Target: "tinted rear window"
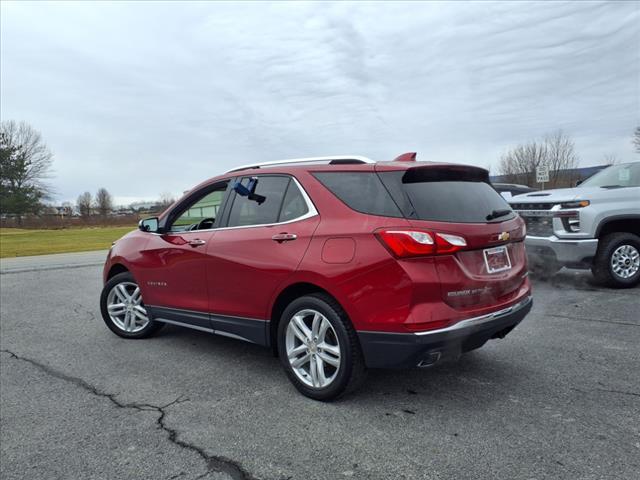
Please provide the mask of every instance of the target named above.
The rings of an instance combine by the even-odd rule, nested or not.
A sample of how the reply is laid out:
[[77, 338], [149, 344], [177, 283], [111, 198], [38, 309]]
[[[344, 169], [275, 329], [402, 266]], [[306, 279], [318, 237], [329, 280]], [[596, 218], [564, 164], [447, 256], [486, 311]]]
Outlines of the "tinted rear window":
[[392, 217], [402, 217], [402, 214], [389, 193], [385, 188], [377, 174], [373, 172], [315, 172], [314, 176], [339, 199], [352, 209], [362, 213]]
[[[493, 212], [503, 210], [510, 210], [508, 203], [485, 180], [487, 174], [482, 171], [458, 171], [454, 169], [443, 171], [435, 169], [418, 169], [405, 172], [381, 172], [380, 177], [407, 218], [424, 220], [461, 223], [486, 223]], [[494, 221], [503, 221], [514, 217], [514, 212], [494, 219]]]

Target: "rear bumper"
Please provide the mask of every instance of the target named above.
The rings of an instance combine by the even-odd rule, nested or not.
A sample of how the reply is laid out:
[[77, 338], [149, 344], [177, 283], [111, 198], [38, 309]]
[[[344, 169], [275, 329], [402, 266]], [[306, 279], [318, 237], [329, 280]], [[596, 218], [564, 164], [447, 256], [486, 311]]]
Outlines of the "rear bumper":
[[370, 368], [409, 368], [419, 366], [428, 366], [441, 359], [449, 357], [456, 357], [461, 353], [478, 348], [491, 338], [502, 338], [521, 322], [531, 309], [532, 305], [532, 297], [528, 296], [522, 301], [499, 311], [485, 315], [464, 320], [446, 328], [430, 331], [402, 334], [404, 333], [372, 332], [362, 331], [358, 333], [366, 364]]
[[570, 240], [560, 239], [555, 236], [543, 237], [527, 236], [525, 242], [527, 250], [527, 254], [532, 263], [544, 262], [550, 259], [558, 262], [563, 265], [574, 265], [590, 263], [596, 253], [598, 245], [598, 239], [582, 239]]

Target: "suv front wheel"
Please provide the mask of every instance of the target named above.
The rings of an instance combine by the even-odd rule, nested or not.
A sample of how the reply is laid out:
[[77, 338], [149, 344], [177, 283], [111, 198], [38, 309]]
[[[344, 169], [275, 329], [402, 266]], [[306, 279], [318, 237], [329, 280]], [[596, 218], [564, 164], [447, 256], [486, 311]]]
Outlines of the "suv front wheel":
[[596, 256], [593, 263], [592, 272], [598, 282], [614, 287], [621, 288], [628, 288], [640, 283], [640, 237], [634, 234], [625, 232], [616, 232], [607, 235], [601, 239]]
[[278, 352], [285, 371], [296, 388], [303, 394], [313, 399], [325, 401], [332, 400], [358, 387], [364, 378], [366, 370], [357, 335], [344, 311], [337, 302], [327, 295], [321, 294], [312, 294], [294, 300], [283, 312], [278, 329]]
[[151, 319], [144, 305], [139, 286], [130, 272], [123, 272], [109, 279], [103, 288], [100, 299], [101, 314], [107, 326], [112, 332], [121, 337], [134, 339], [148, 337], [157, 332], [164, 325]]

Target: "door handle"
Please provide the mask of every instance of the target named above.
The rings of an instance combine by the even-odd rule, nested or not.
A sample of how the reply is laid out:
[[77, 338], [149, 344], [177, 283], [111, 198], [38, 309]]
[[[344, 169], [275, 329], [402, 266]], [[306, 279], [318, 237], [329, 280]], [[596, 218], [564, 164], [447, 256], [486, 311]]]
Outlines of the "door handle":
[[287, 241], [292, 241], [297, 239], [297, 235], [295, 234], [285, 233], [281, 233], [272, 236], [272, 240], [276, 241], [280, 243]]
[[205, 240], [197, 239], [193, 239], [188, 242], [189, 245], [193, 247], [197, 247], [206, 244], [206, 242]]

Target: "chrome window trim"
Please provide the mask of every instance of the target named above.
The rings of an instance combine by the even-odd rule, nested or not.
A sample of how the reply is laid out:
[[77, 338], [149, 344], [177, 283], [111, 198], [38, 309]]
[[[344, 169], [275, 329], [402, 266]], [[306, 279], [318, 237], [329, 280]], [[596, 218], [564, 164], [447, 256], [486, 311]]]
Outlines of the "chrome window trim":
[[302, 195], [309, 211], [303, 215], [287, 221], [265, 224], [248, 225], [228, 227], [221, 227], [208, 229], [185, 231], [169, 231], [165, 233], [149, 232], [144, 232], [156, 235], [169, 235], [173, 234], [180, 235], [186, 234], [239, 229], [284, 225], [300, 221], [319, 215], [319, 214], [313, 202], [306, 191], [295, 176], [287, 174], [282, 174], [282, 176], [287, 176], [294, 181]]
[[282, 225], [284, 225], [310, 218], [318, 215], [318, 211], [306, 191], [295, 177], [291, 175], [286, 175], [295, 182], [304, 199], [308, 209], [308, 212], [303, 215], [293, 219], [285, 221], [265, 224], [247, 225], [227, 227], [221, 227], [213, 230], [225, 230], [249, 228], [264, 227]]
[[[309, 212], [309, 213], [294, 219], [282, 222], [273, 223], [267, 224], [245, 225], [241, 226], [225, 227], [221, 227], [217, 229], [212, 230], [220, 231], [238, 229], [267, 227], [290, 224], [291, 223], [296, 222], [319, 215], [317, 212]], [[203, 229], [199, 231], [204, 231]]]

